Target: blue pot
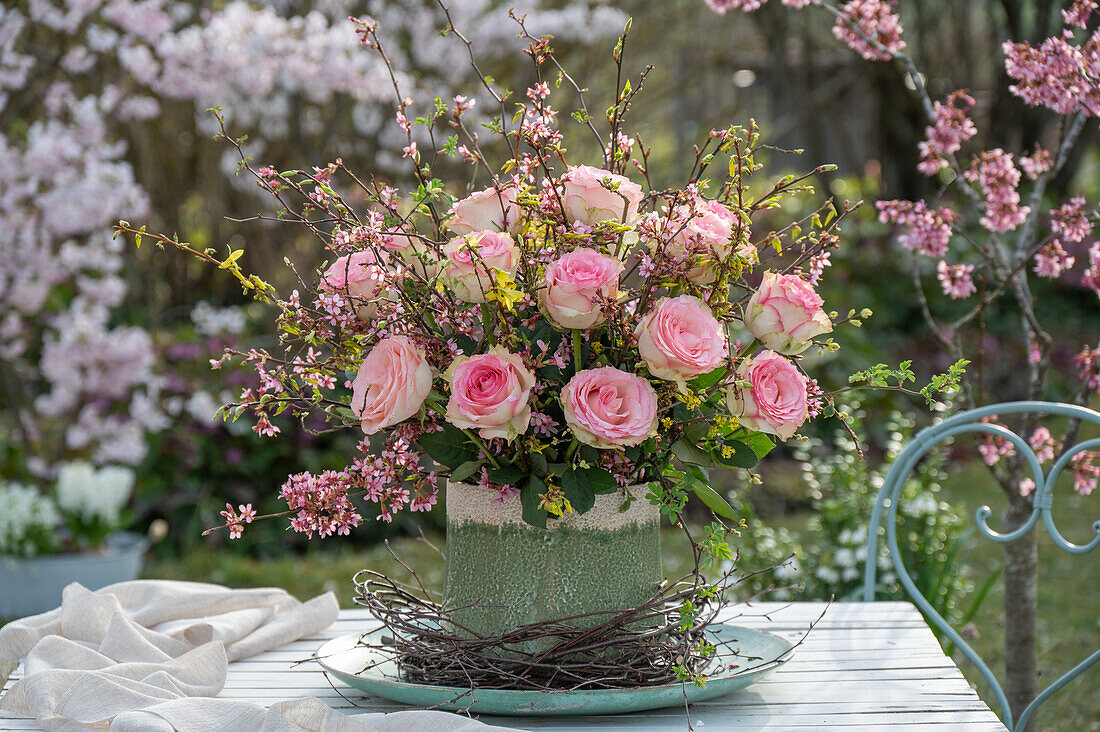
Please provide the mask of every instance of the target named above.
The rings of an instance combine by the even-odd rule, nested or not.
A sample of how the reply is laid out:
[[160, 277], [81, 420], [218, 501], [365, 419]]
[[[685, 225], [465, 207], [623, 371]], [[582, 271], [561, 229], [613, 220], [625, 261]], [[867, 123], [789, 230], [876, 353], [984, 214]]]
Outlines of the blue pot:
[[28, 558], [0, 556], [0, 619], [11, 619], [44, 612], [60, 606], [63, 588], [75, 580], [92, 591], [115, 583], [139, 578], [149, 542], [146, 537], [127, 532], [118, 532], [109, 536], [101, 550], [87, 553], [63, 553], [37, 556]]

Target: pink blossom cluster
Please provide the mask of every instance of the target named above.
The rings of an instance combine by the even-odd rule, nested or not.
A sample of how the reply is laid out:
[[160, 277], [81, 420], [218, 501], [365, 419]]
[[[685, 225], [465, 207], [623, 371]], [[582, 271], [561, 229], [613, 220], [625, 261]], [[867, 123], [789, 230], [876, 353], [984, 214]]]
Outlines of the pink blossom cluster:
[[1028, 439], [1029, 444], [1036, 454], [1036, 456], [1040, 463], [1044, 463], [1053, 460], [1058, 449], [1060, 449], [1059, 445], [1051, 434], [1049, 429], [1043, 425], [1034, 430], [1033, 434]]
[[1019, 157], [1019, 162], [1021, 168], [1030, 180], [1036, 180], [1043, 173], [1051, 169], [1053, 162], [1052, 157], [1050, 152], [1037, 146], [1035, 151], [1032, 155]]
[[[707, 5], [715, 12], [723, 15], [730, 10], [740, 10], [744, 12], [751, 12], [758, 9], [768, 2], [768, 0], [706, 0]], [[780, 0], [783, 5], [798, 8], [819, 4], [822, 0]]]
[[1081, 495], [1090, 495], [1100, 482], [1100, 451], [1092, 451], [1086, 450], [1076, 454], [1070, 461], [1070, 470], [1074, 477], [1074, 490]]
[[252, 504], [243, 504], [239, 505], [239, 515], [231, 503], [226, 503], [226, 509], [220, 512], [221, 516], [226, 519], [226, 524], [231, 539], [236, 539], [242, 537], [244, 524], [252, 523], [255, 518], [257, 512], [253, 509]]
[[977, 134], [977, 128], [967, 114], [975, 101], [966, 90], [957, 90], [948, 96], [943, 104], [937, 100], [934, 104], [934, 123], [926, 128], [926, 140], [919, 143], [920, 161], [917, 168], [926, 175], [934, 175], [949, 164], [947, 158], [953, 155], [961, 149], [962, 143]]
[[1062, 35], [1047, 38], [1037, 46], [1024, 42], [1005, 42], [1003, 46], [1006, 73], [1018, 82], [1009, 87], [1011, 91], [1029, 104], [1046, 107], [1062, 115], [1080, 111], [1092, 117], [1100, 113], [1100, 91], [1095, 83], [1100, 76], [1100, 56], [1097, 52], [1097, 35], [1093, 35], [1085, 48], [1075, 45], [1073, 33], [1067, 29]]
[[1078, 377], [1088, 389], [1100, 394], [1100, 344], [1094, 349], [1086, 347], [1074, 357], [1074, 364], [1078, 370]]
[[894, 53], [902, 51], [907, 44], [901, 37], [903, 30], [896, 6], [896, 0], [849, 0], [841, 9], [842, 17], [838, 18], [833, 28], [834, 35], [866, 59], [874, 61], [889, 61]]
[[1033, 270], [1039, 277], [1055, 279], [1060, 277], [1074, 266], [1075, 258], [1064, 249], [1060, 240], [1055, 238], [1045, 244], [1036, 254]]
[[961, 264], [949, 265], [945, 260], [940, 260], [936, 267], [937, 276], [944, 293], [954, 299], [960, 299], [968, 297], [976, 292], [976, 287], [972, 278], [974, 265], [968, 264]]
[[1087, 215], [1085, 208], [1086, 202], [1084, 197], [1078, 196], [1072, 198], [1058, 208], [1050, 211], [1051, 221], [1050, 228], [1065, 241], [1077, 243], [1082, 241], [1092, 232], [1092, 224]]
[[1063, 19], [1066, 25], [1073, 25], [1083, 29], [1087, 27], [1088, 22], [1093, 12], [1097, 9], [1098, 5], [1097, 0], [1075, 0], [1070, 8], [1062, 10]]
[[997, 464], [1000, 460], [1012, 457], [1016, 452], [1014, 444], [1000, 435], [983, 434], [978, 449], [984, 463], [990, 466]]
[[362, 518], [348, 497], [348, 492], [351, 485], [348, 473], [326, 470], [319, 474], [302, 473], [289, 476], [280, 493], [280, 497], [287, 502], [290, 511], [295, 512], [290, 521], [291, 528], [310, 537], [315, 533], [322, 538], [334, 535], [349, 535], [352, 528], [358, 525]]
[[985, 199], [985, 214], [979, 221], [989, 231], [999, 233], [1013, 230], [1025, 221], [1030, 211], [1029, 207], [1020, 205], [1020, 196], [1017, 189], [1022, 175], [1013, 162], [1013, 155], [998, 148], [993, 150], [983, 152], [980, 156], [975, 157], [970, 168], [962, 173], [967, 180], [978, 184]]
[[1083, 274], [1081, 285], [1090, 289], [1100, 297], [1100, 242], [1096, 242], [1091, 245], [1088, 252], [1089, 260], [1089, 266]]
[[942, 257], [947, 253], [952, 236], [951, 224], [955, 222], [956, 216], [950, 208], [931, 208], [923, 201], [913, 202], [901, 200], [876, 201], [876, 207], [879, 212], [879, 220], [883, 223], [895, 223], [909, 227], [899, 238], [899, 242], [907, 249], [932, 257]]

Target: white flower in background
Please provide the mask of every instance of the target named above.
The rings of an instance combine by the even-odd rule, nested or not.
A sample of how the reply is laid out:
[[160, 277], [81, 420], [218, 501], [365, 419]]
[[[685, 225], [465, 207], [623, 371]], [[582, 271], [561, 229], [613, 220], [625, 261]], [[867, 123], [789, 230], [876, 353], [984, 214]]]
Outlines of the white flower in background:
[[856, 580], [860, 575], [860, 571], [853, 567], [849, 567], [842, 572], [842, 577], [845, 582], [850, 582]]
[[845, 547], [837, 550], [834, 557], [836, 564], [842, 568], [851, 568], [855, 566], [856, 561], [854, 552], [849, 548]]
[[196, 421], [202, 423], [208, 423], [215, 419], [217, 411], [220, 405], [209, 392], [203, 391], [195, 391], [188, 399], [186, 403], [186, 409], [190, 416]]
[[58, 506], [62, 511], [90, 521], [99, 518], [109, 525], [118, 525], [121, 511], [129, 499], [133, 489], [134, 475], [132, 470], [118, 466], [106, 466], [97, 470], [87, 462], [77, 461], [64, 465], [59, 472], [56, 488]]
[[238, 334], [244, 331], [247, 323], [247, 318], [243, 308], [235, 306], [216, 308], [206, 301], [199, 301], [192, 310], [190, 316], [198, 331], [204, 335], [229, 334]]
[[922, 493], [902, 505], [902, 511], [907, 515], [914, 518], [919, 518], [923, 516], [935, 515], [939, 509], [939, 503], [933, 494], [929, 493]]
[[[35, 554], [41, 547], [41, 540], [47, 538], [51, 540], [61, 520], [60, 515], [53, 501], [48, 497], [42, 495], [35, 488], [12, 483], [0, 484], [0, 555], [12, 555], [29, 556]], [[40, 542], [35, 542], [36, 535]]]
[[828, 584], [835, 584], [839, 581], [840, 577], [839, 573], [831, 567], [821, 566], [816, 569], [815, 576], [822, 581]]

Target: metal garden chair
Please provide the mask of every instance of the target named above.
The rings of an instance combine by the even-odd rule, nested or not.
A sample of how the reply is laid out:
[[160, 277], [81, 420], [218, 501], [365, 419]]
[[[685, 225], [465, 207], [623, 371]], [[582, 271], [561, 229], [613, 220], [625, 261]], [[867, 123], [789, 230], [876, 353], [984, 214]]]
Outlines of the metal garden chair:
[[1056, 545], [1070, 554], [1084, 554], [1100, 546], [1100, 521], [1094, 522], [1093, 529], [1098, 535], [1085, 545], [1075, 545], [1066, 540], [1056, 528], [1051, 512], [1053, 501], [1052, 486], [1073, 457], [1082, 451], [1100, 449], [1100, 439], [1084, 440], [1066, 449], [1045, 475], [1038, 459], [1027, 440], [1002, 426], [978, 421], [985, 417], [1030, 412], [1065, 416], [1100, 426], [1100, 413], [1075, 405], [1041, 402], [1010, 402], [978, 408], [958, 414], [920, 432], [894, 462], [876, 499], [868, 531], [867, 558], [865, 563], [863, 601], [874, 601], [876, 583], [878, 532], [885, 511], [887, 516], [886, 531], [887, 545], [896, 575], [910, 597], [928, 619], [946, 635], [979, 670], [994, 691], [1001, 711], [1000, 715], [1008, 730], [1024, 730], [1036, 710], [1055, 693], [1100, 660], [1100, 649], [1048, 686], [1031, 701], [1014, 723], [1011, 708], [1003, 689], [993, 673], [981, 658], [920, 593], [902, 562], [897, 529], [899, 496], [907, 478], [924, 455], [941, 443], [959, 434], [984, 432], [1010, 441], [1025, 461], [1035, 482], [1032, 513], [1024, 525], [1011, 532], [1000, 533], [989, 527], [988, 520], [993, 511], [986, 505], [976, 511], [975, 518], [978, 530], [987, 538], [998, 543], [1012, 542], [1032, 531], [1041, 521]]

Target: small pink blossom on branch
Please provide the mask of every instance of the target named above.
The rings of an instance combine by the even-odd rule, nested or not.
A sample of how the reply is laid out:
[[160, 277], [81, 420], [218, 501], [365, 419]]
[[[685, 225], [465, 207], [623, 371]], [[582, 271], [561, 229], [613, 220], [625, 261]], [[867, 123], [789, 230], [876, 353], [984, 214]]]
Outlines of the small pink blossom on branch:
[[1074, 25], [1084, 29], [1086, 28], [1091, 15], [1098, 7], [1096, 0], [1076, 0], [1069, 9], [1062, 10], [1063, 19], [1066, 25]]
[[954, 299], [960, 299], [968, 297], [977, 291], [972, 278], [973, 265], [967, 264], [948, 265], [946, 261], [940, 260], [937, 266], [937, 278], [941, 284], [944, 294], [948, 295]]
[[1030, 180], [1036, 180], [1038, 176], [1051, 168], [1053, 163], [1051, 153], [1047, 150], [1037, 147], [1036, 150], [1031, 156], [1021, 156], [1019, 159], [1020, 167]]
[[1088, 219], [1084, 209], [1086, 202], [1083, 197], [1078, 196], [1071, 199], [1060, 207], [1050, 211], [1051, 219], [1051, 227], [1053, 231], [1061, 236], [1064, 240], [1075, 243], [1083, 241], [1092, 231], [1092, 224]]
[[899, 242], [907, 249], [932, 257], [942, 257], [947, 253], [952, 236], [951, 224], [955, 222], [956, 216], [950, 208], [930, 209], [924, 201], [913, 202], [901, 200], [876, 201], [876, 207], [879, 211], [879, 220], [883, 223], [895, 223], [908, 226], [908, 230], [899, 237]]
[[947, 158], [960, 150], [962, 143], [977, 134], [977, 129], [972, 120], [966, 116], [975, 101], [966, 90], [957, 90], [948, 96], [943, 104], [937, 100], [934, 104], [934, 123], [926, 128], [926, 140], [919, 144], [920, 158], [918, 169], [926, 175], [934, 175], [943, 168], [948, 166]]
[[[1006, 73], [1018, 82], [1008, 88], [1030, 105], [1043, 106], [1064, 115], [1079, 111], [1094, 117], [1100, 109], [1100, 90], [1095, 83], [1100, 71], [1100, 56], [1093, 47], [1087, 54], [1073, 44], [1073, 33], [1067, 29], [1061, 37], [1046, 38], [1037, 48], [1027, 43], [1006, 42], [1003, 46]], [[1088, 45], [1095, 47], [1095, 35]]]
[[[903, 31], [895, 0], [851, 0], [841, 8], [843, 18], [838, 18], [833, 30], [834, 35], [866, 59], [874, 61], [890, 61], [893, 53], [900, 52], [906, 47], [906, 42], [900, 37]], [[876, 45], [869, 43], [867, 39], [873, 40]]]
[[1059, 240], [1055, 238], [1042, 247], [1035, 257], [1035, 264], [1033, 270], [1039, 277], [1054, 279], [1058, 278], [1066, 271], [1072, 268], [1075, 262], [1075, 258], [1066, 252]]
[[986, 151], [975, 157], [971, 167], [962, 174], [967, 180], [978, 183], [985, 198], [985, 214], [980, 220], [981, 225], [992, 232], [1001, 233], [1013, 230], [1025, 221], [1030, 211], [1029, 207], [1020, 205], [1020, 196], [1017, 189], [1022, 175], [1013, 162], [1013, 155], [998, 148], [993, 150]]

